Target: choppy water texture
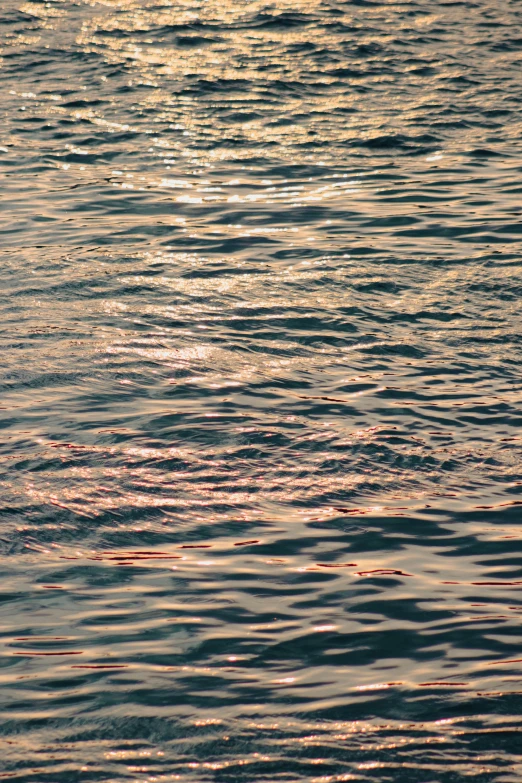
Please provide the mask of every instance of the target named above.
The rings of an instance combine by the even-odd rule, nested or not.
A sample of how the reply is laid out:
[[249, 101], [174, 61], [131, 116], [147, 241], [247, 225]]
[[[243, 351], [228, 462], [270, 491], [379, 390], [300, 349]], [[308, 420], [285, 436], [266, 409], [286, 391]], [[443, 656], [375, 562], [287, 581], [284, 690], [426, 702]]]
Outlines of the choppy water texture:
[[142, 782], [373, 781], [444, 783], [466, 779], [512, 783], [522, 778], [521, 332], [520, 314], [522, 6], [519, 0], [462, 2], [171, 0], [2, 0], [0, 12], [1, 320], [1, 668], [0, 778], [38, 783]]

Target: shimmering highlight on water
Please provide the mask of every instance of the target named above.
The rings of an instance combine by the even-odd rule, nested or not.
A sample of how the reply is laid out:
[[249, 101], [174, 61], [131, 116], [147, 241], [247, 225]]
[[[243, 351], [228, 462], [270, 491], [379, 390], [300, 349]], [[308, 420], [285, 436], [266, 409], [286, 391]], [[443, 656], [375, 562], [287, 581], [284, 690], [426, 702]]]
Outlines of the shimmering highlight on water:
[[522, 551], [520, 229], [522, 7], [516, 0], [441, 2], [254, 0], [3, 0], [0, 12], [0, 324], [2, 341], [0, 583], [1, 678], [0, 777], [25, 783], [306, 781], [519, 782], [522, 775], [522, 598]]

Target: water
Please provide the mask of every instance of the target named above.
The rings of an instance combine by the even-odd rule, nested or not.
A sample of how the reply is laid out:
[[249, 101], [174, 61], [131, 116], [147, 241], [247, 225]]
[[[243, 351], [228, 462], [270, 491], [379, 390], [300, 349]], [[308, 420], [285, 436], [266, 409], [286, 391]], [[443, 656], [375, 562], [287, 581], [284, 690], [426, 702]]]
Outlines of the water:
[[26, 783], [157, 781], [244, 783], [284, 781], [515, 782], [522, 777], [521, 332], [520, 311], [522, 8], [517, 0], [463, 2], [171, 0], [3, 0], [0, 12], [1, 321], [1, 672], [0, 777]]

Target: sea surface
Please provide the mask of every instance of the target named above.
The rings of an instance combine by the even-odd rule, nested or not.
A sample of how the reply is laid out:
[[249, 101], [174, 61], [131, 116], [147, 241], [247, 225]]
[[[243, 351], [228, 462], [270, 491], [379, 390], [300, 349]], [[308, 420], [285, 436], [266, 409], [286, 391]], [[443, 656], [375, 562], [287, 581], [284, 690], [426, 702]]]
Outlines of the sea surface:
[[522, 769], [522, 4], [519, 0], [308, 0], [0, 0], [0, 778], [25, 783], [332, 783], [356, 780], [401, 783], [521, 783]]

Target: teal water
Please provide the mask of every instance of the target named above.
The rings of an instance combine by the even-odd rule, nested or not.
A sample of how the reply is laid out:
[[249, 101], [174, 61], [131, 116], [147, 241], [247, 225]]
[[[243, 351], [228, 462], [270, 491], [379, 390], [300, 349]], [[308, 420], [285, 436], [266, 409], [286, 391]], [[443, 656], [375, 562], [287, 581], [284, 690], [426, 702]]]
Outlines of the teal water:
[[522, 5], [516, 0], [441, 2], [254, 0], [2, 0], [0, 11], [0, 499], [0, 778], [25, 783], [153, 782], [217, 783], [377, 781], [384, 783], [516, 783], [522, 778], [522, 414], [521, 213]]

